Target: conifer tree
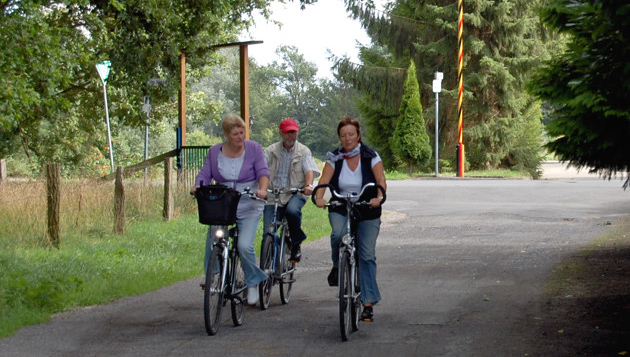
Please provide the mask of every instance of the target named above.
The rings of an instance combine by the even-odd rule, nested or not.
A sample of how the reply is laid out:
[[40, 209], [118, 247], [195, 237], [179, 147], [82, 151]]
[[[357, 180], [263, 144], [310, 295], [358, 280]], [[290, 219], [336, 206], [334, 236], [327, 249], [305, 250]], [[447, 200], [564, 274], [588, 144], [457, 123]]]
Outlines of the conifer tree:
[[[466, 159], [471, 168], [523, 167], [536, 177], [541, 159], [539, 154], [541, 142], [540, 116], [537, 101], [523, 89], [530, 73], [547, 55], [547, 48], [541, 37], [545, 35], [536, 12], [541, 0], [507, 0], [499, 2], [490, 2], [482, 0], [466, 0], [464, 19], [464, 143], [466, 147]], [[421, 102], [424, 108], [433, 111], [431, 80], [435, 71], [444, 72], [443, 90], [441, 95], [442, 113], [440, 128], [441, 157], [455, 157], [455, 147], [458, 139], [457, 88], [457, 2], [450, 0], [411, 2], [399, 0], [391, 2], [385, 12], [377, 11], [366, 2], [358, 0], [346, 0], [347, 9], [360, 20], [372, 39], [374, 47], [362, 49], [360, 65], [341, 60], [338, 64], [340, 73], [350, 73], [346, 77], [364, 91], [371, 93], [370, 104], [372, 109], [381, 107], [383, 116], [395, 109], [401, 95], [387, 89], [394, 87], [393, 81], [402, 82], [392, 69], [411, 59], [416, 63], [418, 79], [421, 84]], [[518, 146], [524, 144], [514, 129], [531, 128], [536, 132], [527, 135], [539, 135], [538, 140], [526, 140], [527, 147]], [[377, 79], [378, 72], [371, 67], [387, 68], [390, 80]], [[434, 120], [427, 116], [429, 127]]]
[[546, 63], [534, 77], [531, 83], [532, 92], [541, 99], [548, 101], [553, 109], [547, 129], [552, 139], [546, 146], [561, 159], [579, 168], [587, 168], [608, 178], [618, 174], [626, 176], [625, 189], [630, 183], [630, 151], [627, 146], [630, 139], [630, 81], [628, 77], [630, 66], [628, 59], [630, 52], [630, 5], [625, 2], [613, 0], [554, 0], [544, 9], [542, 17], [545, 23], [569, 38], [565, 51]]
[[423, 169], [427, 166], [432, 155], [432, 151], [428, 136], [422, 111], [422, 106], [420, 102], [420, 94], [418, 81], [416, 75], [416, 67], [412, 60], [406, 73], [407, 77], [404, 87], [404, 92], [400, 108], [400, 116], [397, 121], [395, 127], [394, 134], [391, 141], [391, 146], [398, 159], [406, 164], [408, 174], [411, 175], [413, 171], [414, 163]]

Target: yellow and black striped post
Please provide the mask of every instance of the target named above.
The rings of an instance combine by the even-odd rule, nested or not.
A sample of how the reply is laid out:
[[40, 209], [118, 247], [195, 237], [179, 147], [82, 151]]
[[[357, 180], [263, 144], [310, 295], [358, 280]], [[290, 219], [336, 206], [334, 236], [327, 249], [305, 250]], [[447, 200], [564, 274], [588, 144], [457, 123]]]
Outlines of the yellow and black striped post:
[[465, 160], [463, 138], [463, 64], [463, 0], [458, 0], [458, 8], [459, 12], [458, 23], [458, 42], [459, 46], [458, 53], [458, 129], [457, 160], [457, 177], [464, 177], [464, 164]]

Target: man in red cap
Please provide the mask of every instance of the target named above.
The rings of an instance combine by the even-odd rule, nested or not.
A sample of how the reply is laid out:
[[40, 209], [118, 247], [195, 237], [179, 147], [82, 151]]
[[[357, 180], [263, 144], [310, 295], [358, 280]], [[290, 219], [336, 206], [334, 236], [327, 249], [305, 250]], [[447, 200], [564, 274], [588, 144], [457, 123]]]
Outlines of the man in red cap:
[[[310, 149], [297, 141], [299, 127], [295, 119], [287, 118], [279, 124], [279, 133], [282, 140], [268, 146], [265, 151], [265, 159], [270, 171], [270, 179], [269, 188], [284, 188], [285, 193], [280, 195], [279, 213], [280, 217], [286, 216], [292, 243], [290, 262], [300, 262], [301, 256], [301, 244], [307, 237], [301, 227], [302, 214], [301, 210], [306, 202], [306, 196], [312, 195], [313, 180], [320, 175], [320, 171], [312, 156]], [[266, 205], [264, 211], [263, 221], [264, 225], [263, 234], [268, 231], [273, 215], [273, 205]], [[291, 188], [304, 188], [304, 194], [293, 195], [289, 192]], [[268, 203], [274, 201], [274, 197], [270, 194], [268, 198]]]

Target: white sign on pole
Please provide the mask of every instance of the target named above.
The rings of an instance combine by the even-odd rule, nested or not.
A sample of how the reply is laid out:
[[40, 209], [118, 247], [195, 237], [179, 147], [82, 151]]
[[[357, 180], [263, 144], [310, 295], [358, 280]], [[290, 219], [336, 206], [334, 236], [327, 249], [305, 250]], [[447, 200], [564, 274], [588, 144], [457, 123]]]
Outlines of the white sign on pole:
[[97, 64], [96, 67], [98, 73], [104, 85], [106, 84], [110, 71], [111, 66], [111, 62], [109, 61], [104, 61], [102, 62]]

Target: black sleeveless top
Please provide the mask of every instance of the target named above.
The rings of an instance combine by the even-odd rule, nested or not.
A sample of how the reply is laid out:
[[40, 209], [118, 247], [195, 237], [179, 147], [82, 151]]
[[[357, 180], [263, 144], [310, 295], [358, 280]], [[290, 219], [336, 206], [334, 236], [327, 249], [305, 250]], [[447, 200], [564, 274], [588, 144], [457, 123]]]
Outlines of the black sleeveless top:
[[[373, 158], [377, 156], [375, 151], [362, 143], [360, 151], [361, 161], [362, 188], [366, 183], [376, 183], [375, 177], [372, 169], [371, 162]], [[381, 217], [382, 209], [380, 206], [376, 208], [372, 208], [368, 206], [362, 206], [357, 209], [359, 213], [358, 218], [361, 220], [369, 220]], [[339, 178], [343, 164], [343, 158], [335, 162], [334, 172], [331, 179], [330, 184], [339, 193]], [[369, 187], [358, 200], [363, 201], [368, 201], [373, 198], [378, 197], [379, 189], [375, 187]], [[346, 215], [346, 206], [334, 207], [330, 206], [329, 211]], [[339, 199], [333, 196], [330, 201], [339, 201]], [[339, 148], [332, 153], [339, 154], [340, 152]]]

